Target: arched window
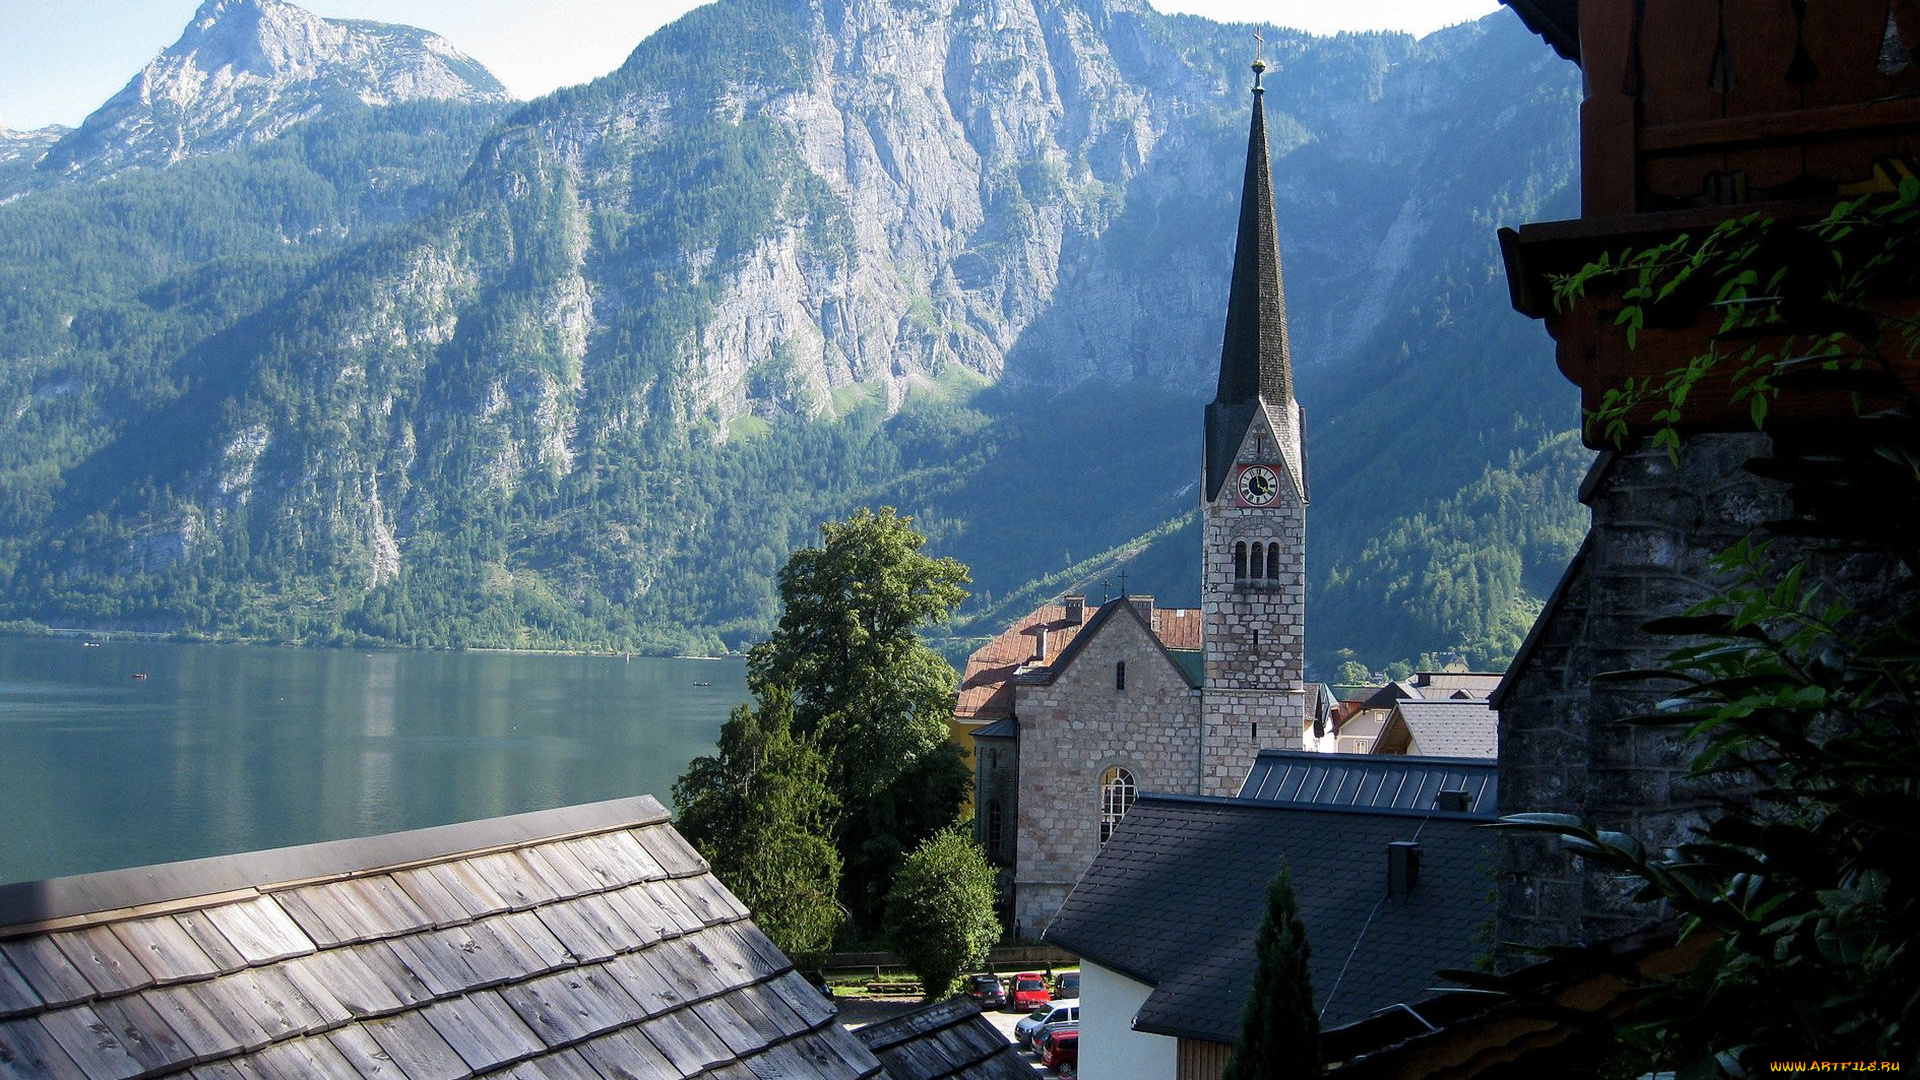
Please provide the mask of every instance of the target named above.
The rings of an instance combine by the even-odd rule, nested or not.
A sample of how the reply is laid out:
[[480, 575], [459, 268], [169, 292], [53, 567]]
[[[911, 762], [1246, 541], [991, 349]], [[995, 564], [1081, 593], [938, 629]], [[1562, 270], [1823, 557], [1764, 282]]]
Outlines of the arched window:
[[1126, 688], [1126, 665], [1124, 661], [1120, 661], [1115, 664], [1115, 690], [1123, 690]]
[[1251, 551], [1251, 559], [1249, 567], [1249, 576], [1256, 579], [1262, 576], [1263, 566], [1263, 545], [1259, 543], [1253, 543]]
[[1267, 544], [1266, 567], [1266, 577], [1271, 580], [1279, 578], [1279, 547], [1278, 543]]
[[1001, 803], [997, 800], [993, 800], [988, 803], [986, 810], [986, 845], [990, 855], [999, 855], [1003, 836], [1003, 813]]
[[1248, 566], [1247, 555], [1247, 545], [1243, 542], [1237, 542], [1234, 549], [1234, 576], [1237, 580], [1246, 578]]
[[1100, 786], [1100, 842], [1104, 845], [1110, 838], [1115, 828], [1131, 806], [1136, 796], [1136, 786], [1134, 777], [1128, 770], [1117, 767], [1110, 767], [1102, 774]]

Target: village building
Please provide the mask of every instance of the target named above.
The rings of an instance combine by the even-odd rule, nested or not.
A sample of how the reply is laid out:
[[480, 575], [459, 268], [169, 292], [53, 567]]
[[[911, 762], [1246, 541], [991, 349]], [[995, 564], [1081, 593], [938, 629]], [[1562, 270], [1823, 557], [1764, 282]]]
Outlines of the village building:
[[836, 1022], [834, 1005], [799, 974], [673, 827], [661, 803], [640, 797], [372, 837], [0, 886], [0, 1077], [39, 1080], [126, 1080], [137, 1077], [353, 1080], [488, 1077], [516, 1080], [604, 1080], [682, 1076], [864, 1078], [886, 1076], [875, 1054]]
[[1143, 795], [1046, 931], [1047, 941], [1082, 957], [1080, 1075], [1101, 1080], [1215, 1080], [1240, 1036], [1241, 1009], [1257, 970], [1255, 940], [1267, 910], [1266, 887], [1283, 860], [1291, 871], [1299, 915], [1310, 938], [1309, 969], [1322, 1028], [1340, 1028], [1382, 1012], [1425, 1009], [1437, 969], [1471, 967], [1492, 954], [1490, 883], [1497, 843], [1483, 825], [1495, 818], [1496, 766], [1490, 761], [1335, 755], [1271, 750], [1261, 753], [1238, 798]]
[[1305, 513], [1309, 495], [1305, 472], [1304, 417], [1295, 397], [1265, 124], [1258, 62], [1240, 214], [1216, 398], [1205, 410], [1202, 471], [1202, 606], [1200, 611], [1155, 609], [1151, 597], [1120, 596], [1088, 615], [1078, 597], [1041, 609], [975, 654], [963, 683], [955, 722], [970, 728], [975, 748], [975, 832], [990, 854], [1009, 869], [1014, 931], [1037, 937], [1143, 790], [1227, 797], [1238, 790], [1261, 749], [1299, 749], [1315, 720], [1327, 724], [1326, 695], [1304, 678]]

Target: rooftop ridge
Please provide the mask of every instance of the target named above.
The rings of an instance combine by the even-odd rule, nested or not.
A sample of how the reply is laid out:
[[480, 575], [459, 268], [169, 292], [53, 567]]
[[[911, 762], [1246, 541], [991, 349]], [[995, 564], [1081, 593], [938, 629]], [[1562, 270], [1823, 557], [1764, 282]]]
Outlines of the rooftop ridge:
[[670, 814], [655, 797], [645, 795], [406, 831], [0, 885], [0, 939], [45, 928], [46, 924], [88, 915], [93, 922], [151, 915], [156, 909], [211, 897], [256, 895], [294, 885], [376, 874], [455, 856], [480, 854], [542, 842], [670, 822]]

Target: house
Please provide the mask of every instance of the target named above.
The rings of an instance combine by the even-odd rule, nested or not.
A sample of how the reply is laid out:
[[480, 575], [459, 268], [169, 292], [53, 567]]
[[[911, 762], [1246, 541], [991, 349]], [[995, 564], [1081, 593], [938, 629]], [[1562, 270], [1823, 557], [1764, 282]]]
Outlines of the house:
[[1370, 753], [1388, 755], [1412, 755], [1495, 759], [1498, 755], [1498, 715], [1485, 699], [1452, 699], [1442, 700], [1404, 699], [1394, 704], [1373, 743]]
[[804, 980], [673, 827], [661, 803], [645, 796], [407, 832], [0, 887], [0, 1077], [40, 1080], [97, 1080], [162, 1077], [350, 1080], [483, 1077], [572, 1080], [693, 1076], [867, 1078], [885, 1075], [875, 1055], [837, 1024], [832, 1004]]
[[1204, 412], [1201, 467], [1202, 607], [1198, 613], [1156, 611], [1151, 597], [1126, 596], [1107, 602], [1082, 623], [1046, 608], [1002, 635], [969, 671], [955, 720], [972, 724], [976, 755], [976, 830], [990, 854], [1009, 867], [1015, 933], [1039, 934], [1143, 789], [1225, 797], [1237, 791], [1261, 749], [1300, 748], [1307, 733], [1328, 723], [1330, 700], [1304, 678], [1305, 515], [1309, 494], [1305, 471], [1304, 416], [1295, 396], [1260, 78], [1265, 64], [1256, 62], [1246, 167], [1216, 397]]
[[[1313, 749], [1335, 753], [1432, 753], [1450, 757], [1465, 752], [1459, 740], [1450, 740], [1445, 750], [1409, 750], [1412, 741], [1405, 730], [1405, 717], [1395, 722], [1394, 713], [1402, 702], [1480, 702], [1483, 711], [1490, 694], [1500, 685], [1502, 673], [1462, 672], [1419, 672], [1352, 699], [1336, 702], [1330, 712], [1331, 723], [1316, 728], [1306, 744]], [[1456, 712], [1434, 711], [1429, 716], [1479, 717], [1477, 713], [1465, 709]], [[1472, 740], [1476, 747], [1498, 737], [1491, 731], [1485, 737]], [[1391, 727], [1397, 730], [1383, 747], [1382, 740]], [[1494, 756], [1490, 747], [1484, 756]], [[1497, 728], [1497, 716], [1491, 718]]]
[[[1843, 198], [1890, 191], [1920, 163], [1920, 114], [1911, 107], [1920, 84], [1920, 23], [1905, 6], [1856, 0], [1775, 8], [1749, 3], [1647, 6], [1600, 0], [1504, 0], [1557, 54], [1582, 66], [1587, 93], [1581, 108], [1581, 217], [1528, 224], [1499, 233], [1514, 308], [1541, 321], [1554, 343], [1556, 361], [1590, 411], [1632, 378], [1655, 380], [1709, 351], [1722, 323], [1719, 308], [1692, 320], [1652, 318], [1631, 343], [1619, 326], [1619, 287], [1597, 282], [1592, 296], [1556, 303], [1552, 281], [1606, 255], [1643, 249], [1755, 213], [1786, 221], [1815, 221]], [[1604, 671], [1653, 667], [1669, 648], [1641, 630], [1655, 618], [1677, 615], [1727, 581], [1713, 560], [1749, 532], [1795, 516], [1796, 491], [1743, 466], [1774, 451], [1769, 435], [1755, 432], [1752, 407], [1725, 379], [1709, 379], [1688, 392], [1671, 453], [1643, 438], [1661, 427], [1665, 396], [1656, 393], [1623, 416], [1628, 439], [1619, 445], [1589, 427], [1587, 444], [1600, 453], [1579, 494], [1592, 513], [1591, 528], [1497, 691], [1503, 811], [1570, 813], [1659, 849], [1685, 840], [1734, 793], [1727, 778], [1699, 779], [1690, 774], [1697, 743], [1666, 731], [1617, 723], [1656, 705], [1660, 691], [1594, 681]], [[1589, 871], [1549, 839], [1511, 835], [1505, 839], [1499, 898], [1499, 940], [1535, 947], [1610, 939], [1637, 931], [1650, 916], [1629, 885]], [[1804, 562], [1802, 581], [1871, 614], [1899, 604], [1904, 571], [1888, 560], [1838, 554], [1817, 542], [1775, 532], [1772, 553], [1781, 566]], [[1852, 395], [1784, 393], [1770, 405], [1770, 428], [1790, 430], [1796, 446], [1844, 445], [1856, 427]], [[1896, 360], [1896, 372], [1912, 387], [1920, 377], [1912, 362]], [[1910, 313], [1912, 292], [1879, 300]]]
[[1492, 819], [1492, 764], [1268, 751], [1250, 776], [1245, 795], [1280, 795], [1289, 800], [1143, 794], [1049, 925], [1045, 940], [1082, 958], [1081, 1076], [1089, 1080], [1213, 1080], [1239, 1037], [1242, 1008], [1256, 974], [1254, 941], [1266, 912], [1265, 888], [1283, 859], [1288, 866], [1310, 946], [1309, 966], [1321, 1025], [1335, 1028], [1387, 1009], [1418, 1008], [1442, 968], [1469, 968], [1491, 953], [1493, 838], [1480, 826]]

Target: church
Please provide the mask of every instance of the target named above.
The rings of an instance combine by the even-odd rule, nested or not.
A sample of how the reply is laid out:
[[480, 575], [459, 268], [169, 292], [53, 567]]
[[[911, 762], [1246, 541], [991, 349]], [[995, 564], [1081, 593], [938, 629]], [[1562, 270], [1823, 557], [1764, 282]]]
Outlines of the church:
[[1304, 680], [1305, 514], [1308, 499], [1303, 416], [1294, 392], [1260, 75], [1265, 66], [1256, 60], [1249, 142], [1216, 398], [1205, 410], [1201, 483], [1203, 596], [1201, 609], [1158, 609], [1150, 596], [1121, 596], [1090, 612], [1079, 595], [1040, 609], [973, 654], [962, 682], [955, 722], [974, 739], [976, 835], [992, 859], [1011, 870], [1014, 931], [1038, 937], [1140, 791], [1227, 796], [1235, 794], [1262, 749], [1301, 749], [1303, 733], [1330, 704]]

